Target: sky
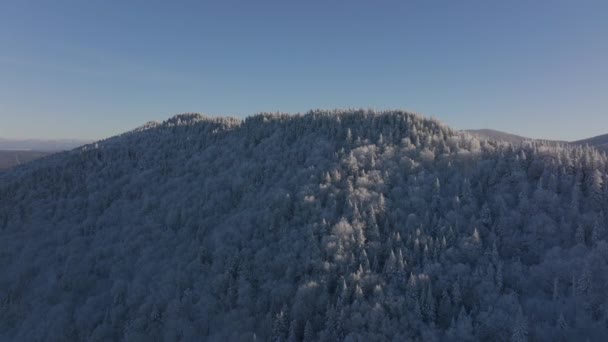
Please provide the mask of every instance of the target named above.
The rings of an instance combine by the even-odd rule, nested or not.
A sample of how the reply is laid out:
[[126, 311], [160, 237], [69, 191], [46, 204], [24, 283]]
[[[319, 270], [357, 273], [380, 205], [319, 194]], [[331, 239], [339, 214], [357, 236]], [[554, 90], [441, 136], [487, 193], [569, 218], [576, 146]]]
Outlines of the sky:
[[0, 5], [0, 138], [65, 138], [100, 139], [132, 129], [152, 120], [163, 120], [175, 114], [187, 112], [243, 117], [261, 112], [303, 112], [313, 109], [351, 108], [404, 109], [440, 119], [455, 128], [491, 128], [535, 138], [573, 140], [608, 133], [608, 1], [571, 0], [453, 1], [340, 1], [336, 0], [280, 1], [63, 1], [1, 0]]

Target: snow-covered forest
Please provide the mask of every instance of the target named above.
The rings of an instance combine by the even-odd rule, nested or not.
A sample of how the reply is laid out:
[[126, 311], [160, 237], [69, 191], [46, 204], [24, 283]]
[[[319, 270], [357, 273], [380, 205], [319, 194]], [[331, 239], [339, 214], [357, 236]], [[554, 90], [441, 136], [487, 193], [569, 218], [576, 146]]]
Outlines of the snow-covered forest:
[[608, 159], [594, 148], [528, 142], [522, 146], [481, 140], [417, 115], [399, 111], [352, 111], [313, 111], [304, 115], [260, 114], [243, 120], [184, 114], [100, 142], [38, 160], [0, 175], [0, 340], [35, 341], [445, 341], [605, 341], [608, 335]]

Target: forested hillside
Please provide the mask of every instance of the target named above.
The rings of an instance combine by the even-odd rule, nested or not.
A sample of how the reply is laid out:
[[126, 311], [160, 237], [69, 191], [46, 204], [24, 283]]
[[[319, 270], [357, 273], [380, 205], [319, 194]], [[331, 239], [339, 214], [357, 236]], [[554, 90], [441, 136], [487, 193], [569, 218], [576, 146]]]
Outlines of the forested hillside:
[[30, 163], [0, 175], [0, 340], [31, 341], [163, 341], [604, 341], [608, 335], [608, 255], [606, 212], [608, 208], [607, 156], [591, 148], [529, 142], [517, 146], [478, 139], [453, 130], [436, 121], [405, 112], [314, 111], [304, 115], [260, 114], [243, 120], [184, 114], [104, 141]]
[[597, 136], [590, 138], [574, 142], [574, 143], [582, 145], [587, 145], [595, 147], [600, 150], [607, 151], [608, 151], [608, 134], [604, 134], [604, 135]]

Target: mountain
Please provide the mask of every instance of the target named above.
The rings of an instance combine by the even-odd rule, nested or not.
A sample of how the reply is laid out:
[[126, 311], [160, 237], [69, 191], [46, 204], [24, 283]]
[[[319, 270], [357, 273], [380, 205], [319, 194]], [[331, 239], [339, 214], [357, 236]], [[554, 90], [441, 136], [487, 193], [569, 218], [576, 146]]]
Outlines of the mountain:
[[54, 152], [68, 150], [84, 145], [91, 142], [91, 140], [73, 139], [12, 139], [0, 138], [0, 150], [29, 150], [43, 152]]
[[513, 144], [521, 144], [525, 141], [532, 139], [504, 132], [490, 129], [477, 129], [475, 130], [466, 130], [466, 132], [474, 136], [479, 139], [486, 140], [504, 141]]
[[20, 150], [0, 150], [0, 171], [6, 169], [29, 162], [36, 159], [46, 156], [53, 152], [38, 151]]
[[56, 140], [46, 139], [10, 139], [0, 138], [0, 171], [26, 163], [36, 159], [41, 158], [60, 151], [69, 150], [91, 142], [87, 140], [69, 139], [60, 139]]
[[576, 141], [573, 143], [580, 145], [587, 145], [595, 147], [598, 149], [608, 152], [608, 134], [598, 136], [582, 140]]
[[608, 134], [571, 142], [551, 140], [535, 139], [528, 138], [504, 132], [490, 129], [478, 129], [476, 130], [464, 130], [468, 133], [479, 139], [486, 140], [504, 141], [513, 144], [521, 144], [529, 140], [539, 140], [546, 143], [561, 144], [567, 144], [585, 146], [591, 146], [596, 148], [599, 150], [608, 152]]
[[514, 145], [476, 138], [420, 116], [400, 111], [358, 111], [313, 111], [303, 115], [262, 114], [242, 119], [185, 114], [70, 151], [58, 153], [0, 174], [0, 340], [23, 341], [121, 340], [132, 341], [512, 341], [604, 340], [608, 319], [608, 254], [606, 211], [608, 207], [608, 159], [593, 148], [530, 141]]

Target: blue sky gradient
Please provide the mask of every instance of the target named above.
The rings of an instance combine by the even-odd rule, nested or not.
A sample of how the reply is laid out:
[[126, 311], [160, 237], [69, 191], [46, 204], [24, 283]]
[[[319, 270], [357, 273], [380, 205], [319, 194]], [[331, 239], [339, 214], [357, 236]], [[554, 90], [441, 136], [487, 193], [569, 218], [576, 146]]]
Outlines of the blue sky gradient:
[[160, 120], [181, 112], [198, 112], [214, 115], [246, 116], [262, 111], [302, 112], [313, 108], [360, 107], [382, 109], [401, 108], [436, 117], [456, 128], [492, 128], [532, 137], [571, 140], [608, 133], [608, 1], [237, 1], [41, 1], [11, 0], [0, 3], [0, 137], [101, 138], [120, 133], [151, 120]]

